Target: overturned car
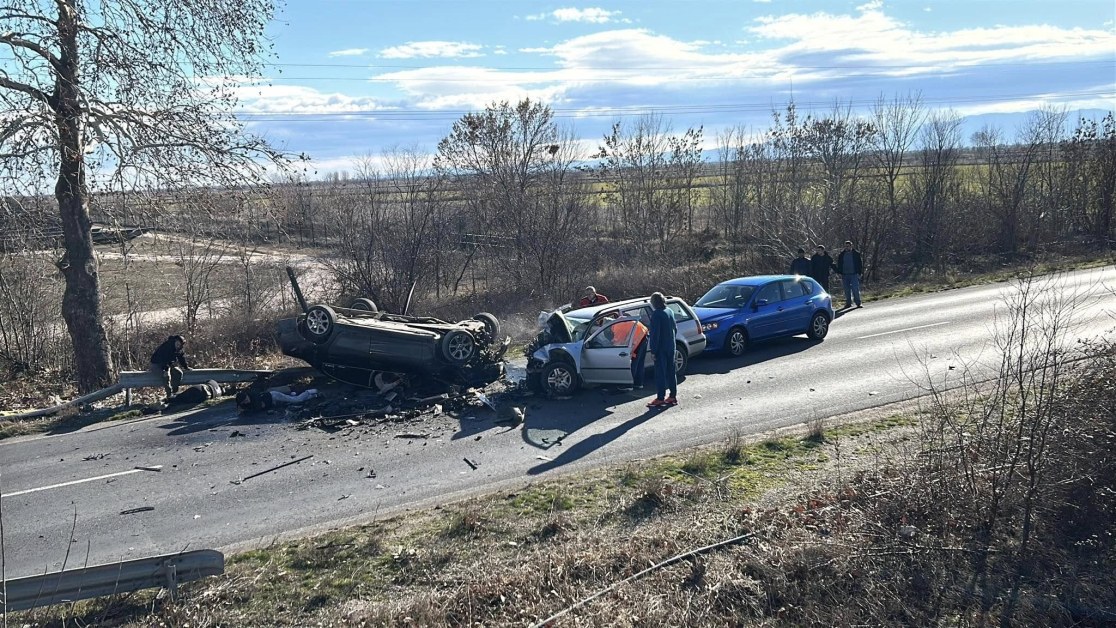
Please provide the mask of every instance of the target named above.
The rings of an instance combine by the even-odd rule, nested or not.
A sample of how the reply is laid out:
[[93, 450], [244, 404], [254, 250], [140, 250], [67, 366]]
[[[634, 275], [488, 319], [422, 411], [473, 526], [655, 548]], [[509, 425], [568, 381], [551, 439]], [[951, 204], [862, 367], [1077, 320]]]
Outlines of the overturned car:
[[452, 384], [483, 385], [499, 379], [504, 373], [502, 359], [511, 338], [501, 336], [501, 324], [495, 316], [481, 312], [469, 320], [450, 322], [435, 318], [379, 312], [370, 299], [356, 299], [347, 309], [322, 304], [306, 305], [292, 270], [287, 271], [303, 311], [299, 317], [278, 321], [278, 343], [284, 354], [304, 361], [323, 373], [344, 382], [371, 387], [377, 374], [384, 371], [424, 376]]

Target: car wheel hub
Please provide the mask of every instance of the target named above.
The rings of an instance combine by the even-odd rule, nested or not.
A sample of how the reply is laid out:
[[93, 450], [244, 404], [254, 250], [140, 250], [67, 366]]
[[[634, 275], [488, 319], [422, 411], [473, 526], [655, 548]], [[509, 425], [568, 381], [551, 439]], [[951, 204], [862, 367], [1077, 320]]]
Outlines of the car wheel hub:
[[449, 348], [449, 352], [452, 358], [457, 361], [465, 361], [470, 357], [473, 351], [473, 344], [470, 338], [465, 335], [458, 335], [450, 340]]
[[745, 349], [745, 340], [743, 334], [739, 332], [734, 332], [730, 338], [730, 350], [735, 355], [739, 355], [743, 353]]
[[827, 332], [828, 326], [828, 320], [822, 316], [817, 316], [814, 321], [814, 331], [817, 336], [820, 337], [824, 336]]
[[327, 316], [322, 312], [314, 311], [309, 314], [306, 321], [307, 327], [314, 335], [323, 335], [329, 330], [329, 321]]
[[565, 369], [555, 369], [550, 372], [548, 379], [548, 386], [553, 390], [557, 392], [563, 392], [569, 389], [572, 378], [571, 373]]
[[684, 357], [681, 351], [676, 349], [674, 356], [674, 368], [677, 373], [682, 367], [684, 363]]

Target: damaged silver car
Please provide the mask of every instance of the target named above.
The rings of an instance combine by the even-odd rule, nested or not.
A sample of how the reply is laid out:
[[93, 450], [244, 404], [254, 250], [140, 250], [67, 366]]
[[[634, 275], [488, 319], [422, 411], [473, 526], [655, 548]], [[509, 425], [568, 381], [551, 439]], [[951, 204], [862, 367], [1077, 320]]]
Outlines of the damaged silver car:
[[[649, 298], [638, 298], [569, 311], [560, 308], [546, 316], [541, 331], [527, 348], [527, 384], [532, 390], [554, 396], [570, 395], [584, 384], [632, 385], [631, 358], [636, 340], [632, 322], [639, 321], [646, 325], [650, 322]], [[678, 329], [674, 363], [676, 373], [681, 377], [686, 373], [690, 359], [705, 350], [706, 340], [700, 322], [688, 304], [679, 297], [667, 297], [667, 306], [675, 315]], [[655, 357], [648, 355], [646, 361], [647, 368], [653, 367]]]

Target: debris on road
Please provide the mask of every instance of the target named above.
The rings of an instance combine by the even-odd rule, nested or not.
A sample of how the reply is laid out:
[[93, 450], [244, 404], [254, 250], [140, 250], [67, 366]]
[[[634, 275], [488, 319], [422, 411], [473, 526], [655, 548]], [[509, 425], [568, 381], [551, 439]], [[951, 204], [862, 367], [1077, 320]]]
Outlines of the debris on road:
[[150, 466], [135, 466], [134, 468], [137, 470], [157, 472], [162, 472], [162, 465], [152, 465]]
[[399, 433], [395, 435], [395, 438], [408, 439], [425, 439], [429, 438], [429, 434], [423, 433]]
[[82, 461], [91, 461], [104, 459], [107, 456], [111, 454], [107, 453], [100, 453], [98, 454], [93, 454], [83, 457]]
[[121, 510], [120, 515], [126, 515], [138, 513], [142, 512], [153, 511], [155, 508], [151, 506], [143, 506], [145, 507], [140, 507], [122, 511]]
[[462, 459], [464, 460], [464, 462], [473, 470], [477, 470], [479, 466], [475, 463], [471, 461], [466, 457]]
[[235, 480], [229, 482], [235, 485], [239, 485], [247, 480], [267, 474], [292, 465], [300, 463], [313, 457], [313, 455], [308, 455], [301, 458], [284, 463], [260, 472]]

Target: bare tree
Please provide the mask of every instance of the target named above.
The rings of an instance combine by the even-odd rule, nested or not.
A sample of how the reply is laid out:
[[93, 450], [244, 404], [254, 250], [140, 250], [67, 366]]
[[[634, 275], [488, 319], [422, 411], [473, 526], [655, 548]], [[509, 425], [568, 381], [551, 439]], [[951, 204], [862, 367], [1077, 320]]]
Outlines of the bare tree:
[[58, 264], [67, 283], [61, 307], [73, 345], [78, 388], [84, 391], [109, 383], [113, 370], [101, 309], [101, 288], [91, 234], [90, 197], [103, 181], [90, 173], [111, 172], [136, 186], [151, 187], [182, 183], [219, 185], [260, 175], [258, 160], [279, 158], [261, 140], [244, 135], [242, 124], [231, 114], [238, 80], [260, 75], [262, 56], [266, 51], [264, 29], [274, 13], [273, 0], [251, 0], [216, 4], [203, 0], [120, 0], [88, 3], [77, 0], [9, 0], [0, 11], [0, 41], [10, 54], [0, 64], [0, 98], [6, 112], [0, 116], [0, 157], [16, 182], [37, 193], [53, 178], [66, 255]]
[[875, 277], [880, 265], [884, 242], [893, 238], [901, 206], [907, 202], [905, 188], [900, 185], [900, 178], [907, 169], [910, 152], [926, 114], [922, 104], [920, 94], [909, 94], [903, 98], [897, 97], [889, 101], [882, 96], [874, 103], [872, 115], [876, 132], [873, 138], [874, 147], [875, 167], [880, 174], [885, 200], [882, 211], [865, 213], [864, 248], [867, 252], [867, 272], [870, 277]]

